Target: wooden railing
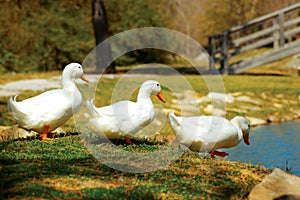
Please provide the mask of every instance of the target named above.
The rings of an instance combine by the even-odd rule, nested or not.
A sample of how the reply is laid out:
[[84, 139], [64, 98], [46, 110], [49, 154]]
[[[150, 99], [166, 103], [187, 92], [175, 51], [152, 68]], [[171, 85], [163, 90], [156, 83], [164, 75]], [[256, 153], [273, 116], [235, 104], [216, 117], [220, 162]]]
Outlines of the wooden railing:
[[[220, 67], [219, 69], [221, 73], [228, 74], [240, 73], [244, 70], [257, 66], [264, 63], [262, 56], [257, 56], [250, 60], [243, 60], [233, 63], [229, 63], [230, 58], [238, 54], [263, 47], [267, 47], [271, 48], [270, 55], [272, 55], [276, 52], [282, 52], [270, 60], [267, 60], [268, 62], [283, 58], [299, 51], [300, 52], [300, 28], [300, 3], [288, 7], [269, 14], [255, 19], [242, 25], [235, 27], [209, 37], [209, 43], [208, 50], [211, 57], [210, 69], [213, 69], [215, 63], [219, 63]], [[297, 50], [292, 50], [292, 48], [297, 48]], [[268, 55], [266, 52], [264, 56]], [[257, 63], [255, 61], [257, 57]]]

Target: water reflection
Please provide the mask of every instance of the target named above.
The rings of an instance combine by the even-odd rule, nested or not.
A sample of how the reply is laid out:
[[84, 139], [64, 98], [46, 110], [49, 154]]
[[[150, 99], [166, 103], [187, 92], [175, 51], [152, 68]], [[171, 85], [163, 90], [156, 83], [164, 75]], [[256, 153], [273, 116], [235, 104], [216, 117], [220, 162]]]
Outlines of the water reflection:
[[300, 140], [300, 121], [295, 121], [282, 124], [276, 124], [269, 126], [259, 127], [252, 129], [250, 134], [251, 144], [250, 146], [245, 145], [243, 142], [235, 148], [225, 150], [230, 154], [226, 159], [234, 161], [238, 160], [245, 163], [250, 163], [255, 165], [259, 164], [264, 166], [268, 168], [273, 168], [277, 167], [282, 169], [291, 168], [293, 174], [300, 176], [300, 148], [299, 144]]

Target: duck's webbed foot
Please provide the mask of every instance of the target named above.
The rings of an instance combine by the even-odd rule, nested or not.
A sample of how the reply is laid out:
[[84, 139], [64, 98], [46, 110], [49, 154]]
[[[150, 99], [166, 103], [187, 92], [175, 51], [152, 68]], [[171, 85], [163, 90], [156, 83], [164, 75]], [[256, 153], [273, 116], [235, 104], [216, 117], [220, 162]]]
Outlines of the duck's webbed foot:
[[224, 157], [228, 155], [229, 155], [229, 154], [225, 152], [215, 151], [214, 150], [215, 155], [222, 157]]
[[230, 154], [226, 153], [226, 152], [215, 151], [217, 150], [213, 150], [211, 151], [210, 152], [211, 158], [215, 158], [215, 155], [222, 157], [224, 157]]
[[49, 125], [45, 125], [43, 134], [41, 135], [40, 139], [43, 140], [50, 140], [50, 138], [48, 138], [48, 133], [50, 126]]
[[129, 137], [125, 137], [125, 140], [127, 144], [132, 144], [132, 142]]

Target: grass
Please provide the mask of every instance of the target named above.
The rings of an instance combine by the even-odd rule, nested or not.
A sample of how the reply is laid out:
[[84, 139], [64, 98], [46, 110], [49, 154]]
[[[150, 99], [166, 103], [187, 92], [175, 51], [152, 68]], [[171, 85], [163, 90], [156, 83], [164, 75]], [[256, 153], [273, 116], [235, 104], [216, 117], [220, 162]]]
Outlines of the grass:
[[252, 51], [249, 51], [238, 54], [232, 57], [231, 57], [229, 62], [232, 63], [234, 63], [242, 60], [248, 58], [255, 56], [256, 56], [270, 50], [270, 48], [258, 48], [260, 49], [256, 49]]
[[23, 80], [38, 78], [48, 78], [54, 76], [60, 76], [61, 74], [61, 72], [59, 71], [53, 71], [49, 72], [39, 72], [21, 73], [5, 73], [1, 75], [0, 84], [4, 84], [8, 82]]
[[292, 68], [288, 66], [289, 62], [293, 61], [291, 57], [288, 57], [281, 60], [266, 64], [265, 65], [256, 67], [251, 69], [246, 72], [246, 74], [252, 74], [273, 75], [271, 74], [277, 75], [296, 76], [298, 76], [298, 72], [296, 68]]
[[[78, 135], [71, 134], [66, 136], [53, 139], [49, 141], [41, 141], [34, 139], [11, 141], [0, 143], [0, 185], [2, 198], [14, 198], [73, 199], [165, 199], [244, 199], [255, 185], [261, 181], [271, 170], [258, 166], [205, 157], [201, 158], [194, 152], [185, 152], [168, 167], [151, 172], [141, 173], [129, 173], [117, 171], [105, 165], [94, 158], [86, 148]], [[292, 111], [300, 109], [298, 98], [300, 94], [299, 89], [300, 79], [296, 77], [252, 76], [222, 76], [226, 92], [234, 94], [245, 95], [260, 102], [260, 106], [250, 102], [236, 102], [226, 105], [228, 118], [238, 114], [267, 119], [269, 115], [275, 115], [281, 118], [294, 115]], [[96, 92], [95, 101], [97, 106], [102, 106], [111, 103], [110, 97], [115, 93], [113, 86], [121, 79], [109, 79], [103, 78]], [[127, 145], [121, 142], [117, 147], [120, 152], [149, 153], [163, 149], [165, 143], [150, 143]], [[190, 82], [192, 88], [198, 97], [205, 96], [209, 92], [204, 80], [198, 76], [188, 75], [184, 77]], [[0, 98], [0, 125], [13, 125], [14, 121], [7, 109], [6, 103], [9, 97]], [[178, 98], [171, 93], [171, 88], [164, 87], [163, 93], [167, 101], [166, 105], [161, 103], [154, 97], [153, 102], [170, 109], [172, 105], [172, 99]], [[124, 94], [128, 95], [130, 99], [136, 99], [137, 89], [131, 91], [126, 85], [122, 89]], [[74, 132], [74, 120], [69, 120], [62, 128], [68, 131]], [[247, 106], [259, 106], [261, 110], [247, 109], [245, 114], [235, 110]], [[20, 95], [20, 100], [36, 94], [30, 91], [26, 91]], [[172, 132], [167, 123], [161, 132], [168, 135]], [[27, 75], [18, 74], [12, 77], [15, 80], [26, 79]], [[142, 159], [134, 164], [141, 167], [146, 166]], [[174, 77], [170, 76], [164, 79], [165, 83], [174, 81]], [[130, 161], [126, 162], [120, 160], [119, 165], [126, 167]], [[7, 77], [2, 78], [2, 84], [13, 79]], [[129, 81], [133, 84], [140, 82], [139, 78]], [[160, 160], [162, 155], [157, 154], [153, 161]], [[111, 150], [105, 146], [101, 146], [107, 153]], [[274, 107], [275, 103], [284, 105], [280, 108]], [[43, 77], [47, 77], [53, 74], [44, 73]], [[169, 157], [162, 157], [172, 160], [172, 151]], [[199, 110], [202, 111], [204, 105], [199, 105]], [[113, 159], [114, 155], [112, 153], [108, 159]], [[42, 77], [36, 74], [30, 77]], [[185, 86], [178, 84], [179, 88]]]
[[[2, 197], [7, 198], [37, 198], [66, 199], [70, 198], [75, 199], [116, 199], [120, 198], [125, 199], [191, 199], [195, 198], [200, 199], [240, 199], [245, 198], [252, 188], [256, 184], [271, 171], [259, 166], [255, 167], [247, 164], [240, 163], [208, 158], [209, 157], [199, 158], [197, 154], [193, 152], [186, 152], [177, 160], [171, 164], [168, 168], [146, 173], [129, 173], [116, 171], [99, 162], [87, 151], [78, 136], [70, 136], [54, 139], [49, 141], [29, 140], [4, 142], [0, 144], [1, 154], [0, 153], [1, 169], [1, 173], [0, 177], [2, 188]], [[145, 146], [135, 146], [136, 150], [145, 151]], [[149, 152], [158, 145], [158, 144], [148, 145]], [[120, 147], [129, 150], [127, 145], [120, 145]]]

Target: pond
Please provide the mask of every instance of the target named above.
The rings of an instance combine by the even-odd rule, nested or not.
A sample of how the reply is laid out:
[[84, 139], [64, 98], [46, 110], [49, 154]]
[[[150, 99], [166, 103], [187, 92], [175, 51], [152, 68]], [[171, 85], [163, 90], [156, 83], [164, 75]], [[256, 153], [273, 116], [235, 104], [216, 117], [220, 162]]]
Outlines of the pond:
[[286, 122], [288, 123], [270, 125], [268, 126], [256, 127], [251, 130], [250, 135], [251, 145], [247, 145], [242, 141], [236, 148], [229, 149], [224, 150], [230, 154], [225, 158], [232, 161], [240, 161], [244, 163], [250, 163], [254, 165], [261, 165], [268, 168], [280, 168], [284, 170], [288, 169], [292, 171], [290, 172], [295, 175], [300, 176], [300, 121]]

